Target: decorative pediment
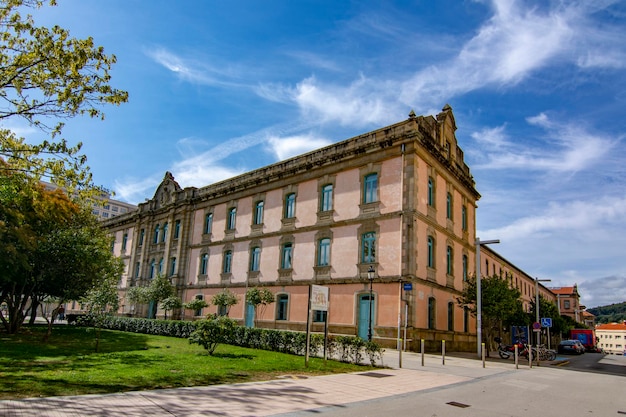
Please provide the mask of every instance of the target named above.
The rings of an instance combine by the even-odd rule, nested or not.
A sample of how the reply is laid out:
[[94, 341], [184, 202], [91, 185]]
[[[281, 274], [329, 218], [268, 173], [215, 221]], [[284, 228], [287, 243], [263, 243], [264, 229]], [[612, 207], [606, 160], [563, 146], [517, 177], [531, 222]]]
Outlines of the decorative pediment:
[[180, 185], [175, 181], [173, 176], [171, 172], [167, 171], [161, 183], [157, 189], [153, 198], [154, 209], [159, 208], [175, 202], [175, 197], [177, 192], [181, 190]]

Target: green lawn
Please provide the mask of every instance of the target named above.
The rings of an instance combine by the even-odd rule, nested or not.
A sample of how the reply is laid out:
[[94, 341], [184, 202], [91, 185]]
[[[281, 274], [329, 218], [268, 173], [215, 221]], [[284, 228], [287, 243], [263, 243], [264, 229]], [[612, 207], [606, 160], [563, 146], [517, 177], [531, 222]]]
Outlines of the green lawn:
[[265, 380], [287, 375], [309, 375], [361, 371], [367, 367], [311, 358], [306, 369], [304, 357], [265, 351], [220, 345], [213, 356], [207, 355], [201, 346], [191, 344], [185, 339], [102, 330], [101, 335], [99, 353], [95, 353], [95, 330], [71, 326], [56, 326], [48, 343], [42, 342], [45, 327], [26, 327], [19, 335], [0, 334], [0, 399], [110, 393], [127, 391], [243, 382]]

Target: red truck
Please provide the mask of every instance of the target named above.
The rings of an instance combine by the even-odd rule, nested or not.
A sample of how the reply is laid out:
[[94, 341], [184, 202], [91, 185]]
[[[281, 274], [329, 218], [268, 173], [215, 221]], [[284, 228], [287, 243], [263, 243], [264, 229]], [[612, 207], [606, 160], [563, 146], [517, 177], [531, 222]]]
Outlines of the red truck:
[[575, 340], [579, 340], [585, 347], [586, 351], [591, 352], [596, 352], [596, 340], [595, 331], [592, 329], [572, 329], [570, 332], [570, 339]]

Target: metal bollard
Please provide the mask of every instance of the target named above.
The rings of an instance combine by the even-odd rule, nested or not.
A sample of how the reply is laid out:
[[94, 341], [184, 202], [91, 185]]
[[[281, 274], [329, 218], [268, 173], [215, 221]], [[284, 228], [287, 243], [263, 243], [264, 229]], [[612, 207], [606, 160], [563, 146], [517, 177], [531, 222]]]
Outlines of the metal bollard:
[[516, 369], [519, 369], [519, 363], [518, 365], [519, 355], [518, 346], [519, 345], [515, 344], [514, 349], [514, 353], [515, 365]]
[[421, 339], [421, 365], [424, 366], [424, 339]]
[[399, 347], [400, 345], [399, 354], [399, 368], [402, 368], [402, 339], [400, 339], [400, 342]]
[[442, 340], [442, 365], [445, 365], [445, 340]]
[[485, 368], [485, 342], [481, 343], [481, 353], [482, 363], [482, 367]]

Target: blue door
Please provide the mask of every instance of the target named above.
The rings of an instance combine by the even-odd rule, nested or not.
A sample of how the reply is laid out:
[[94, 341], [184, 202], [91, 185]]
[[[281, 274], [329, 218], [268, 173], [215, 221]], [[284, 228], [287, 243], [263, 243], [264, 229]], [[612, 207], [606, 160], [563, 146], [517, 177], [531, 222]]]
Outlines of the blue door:
[[[364, 340], [368, 340], [368, 336], [370, 323], [369, 319], [370, 317], [370, 294], [364, 294], [359, 296], [358, 317], [358, 336]], [[371, 302], [372, 333], [373, 335], [373, 328], [375, 320], [375, 297], [373, 294]]]
[[156, 302], [152, 300], [152, 301], [149, 302], [148, 309], [148, 318], [151, 319], [155, 319], [156, 317], [157, 310], [157, 306]]
[[250, 327], [250, 328], [254, 327], [255, 309], [254, 305], [250, 304], [246, 304], [245, 325], [246, 327]]

